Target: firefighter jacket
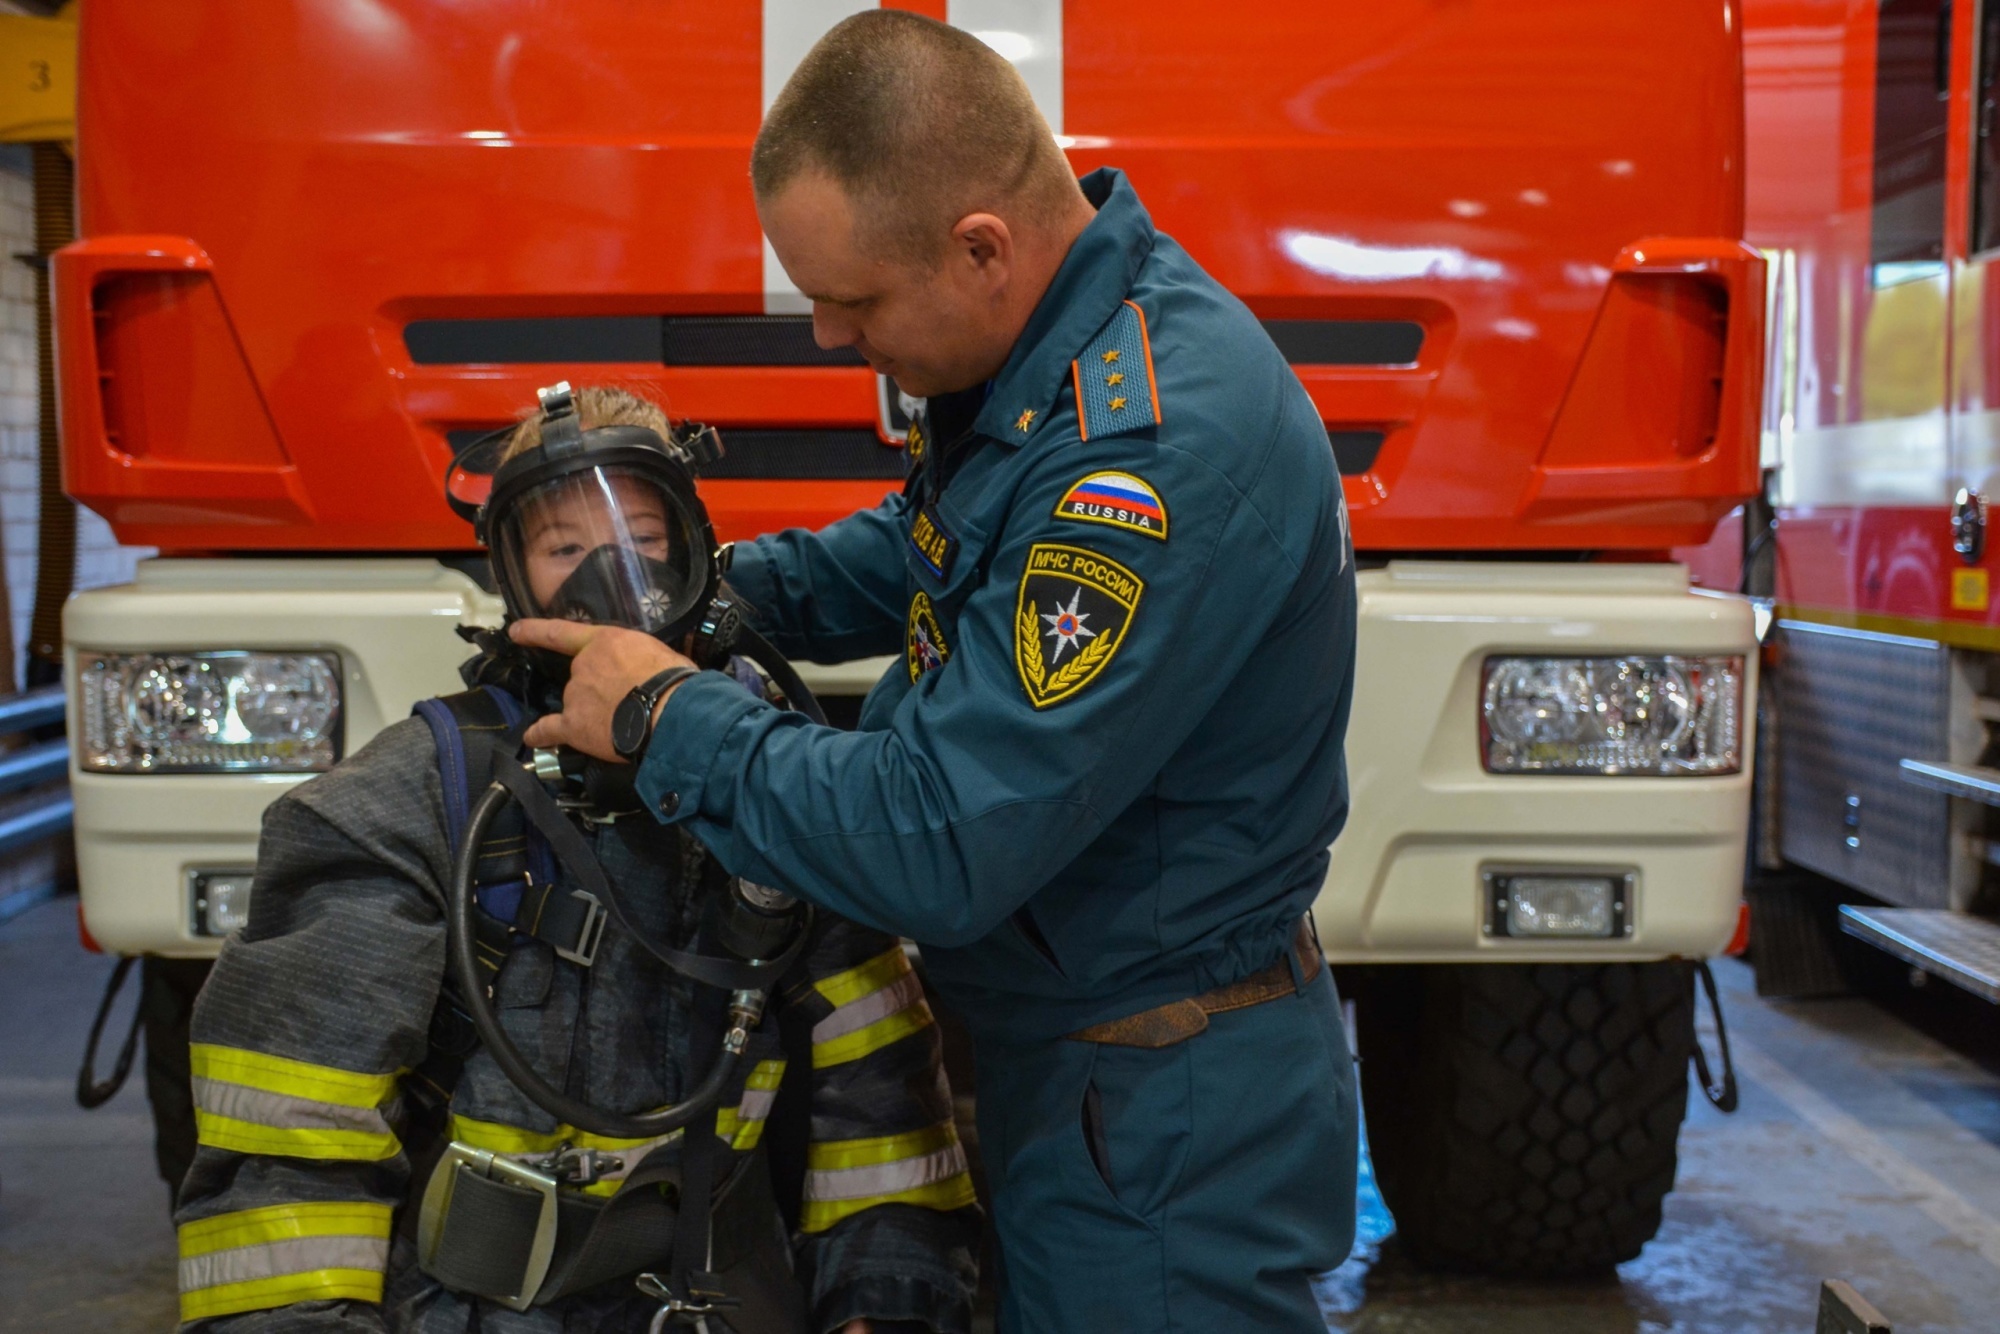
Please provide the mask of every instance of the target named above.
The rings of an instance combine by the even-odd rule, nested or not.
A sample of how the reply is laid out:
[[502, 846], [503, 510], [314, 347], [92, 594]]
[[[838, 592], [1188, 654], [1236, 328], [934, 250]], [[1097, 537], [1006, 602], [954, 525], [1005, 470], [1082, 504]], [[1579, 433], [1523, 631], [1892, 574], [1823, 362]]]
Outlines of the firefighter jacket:
[[1255, 316], [1155, 226], [1124, 176], [1106, 168], [1081, 182], [1098, 214], [1077, 238], [998, 375], [987, 385], [926, 403], [909, 443], [914, 469], [902, 493], [816, 533], [794, 530], [736, 545], [730, 580], [781, 653], [825, 663], [890, 653], [899, 659], [867, 697], [856, 734], [815, 726], [713, 681], [689, 680], [670, 697], [640, 771], [639, 790], [663, 819], [689, 827], [728, 869], [921, 942], [930, 978], [978, 1036], [1040, 1042], [1239, 980], [1279, 959], [1318, 891], [1349, 806], [1343, 747], [1352, 689], [1357, 593], [1341, 480], [1318, 411]]
[[[447, 960], [443, 905], [449, 862], [437, 752], [426, 724], [415, 717], [388, 728], [353, 757], [275, 802], [265, 815], [249, 926], [226, 943], [192, 1020], [192, 1068], [200, 1147], [177, 1208], [183, 1319], [215, 1330], [470, 1331], [644, 1330], [656, 1304], [613, 1282], [524, 1313], [446, 1291], [420, 1270], [405, 1218], [425, 1189], [412, 1170], [413, 1072], [423, 1066]], [[895, 939], [821, 913], [807, 952], [775, 989], [773, 1003], [811, 1021], [810, 1134], [796, 1256], [816, 1332], [861, 1315], [955, 1333], [969, 1328], [977, 1211], [940, 1061], [940, 1042], [918, 980]], [[687, 1068], [699, 990], [658, 962], [611, 922], [588, 969], [557, 959], [548, 944], [520, 938], [493, 987], [502, 1025], [543, 1077], [597, 1107], [637, 1113], [679, 1100], [703, 1073]], [[704, 853], [689, 837], [642, 819], [620, 821], [593, 836], [604, 870], [650, 920], [637, 925], [683, 943], [693, 934]], [[569, 1144], [618, 1152], [628, 1171], [651, 1144], [607, 1139], [561, 1125], [519, 1094], [484, 1050], [473, 1051], [450, 1096], [448, 1137], [524, 1160]], [[785, 1069], [775, 1018], [767, 1016], [744, 1063], [747, 1081], [724, 1097], [716, 1130], [740, 1154], [757, 1147]], [[616, 1173], [587, 1189], [608, 1196], [619, 1186]]]

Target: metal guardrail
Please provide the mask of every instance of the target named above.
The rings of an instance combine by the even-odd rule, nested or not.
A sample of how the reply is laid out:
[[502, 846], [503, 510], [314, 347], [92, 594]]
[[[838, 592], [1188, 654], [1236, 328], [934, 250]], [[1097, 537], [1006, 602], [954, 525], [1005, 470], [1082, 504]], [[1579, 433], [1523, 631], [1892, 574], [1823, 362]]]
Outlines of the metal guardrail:
[[[0, 857], [67, 831], [73, 823], [74, 805], [67, 789], [0, 814]], [[65, 739], [37, 743], [0, 756], [0, 794], [16, 792], [61, 778], [67, 772], [69, 749]], [[0, 736], [11, 735], [65, 721], [66, 699], [63, 687], [56, 684], [0, 699]]]
[[66, 696], [62, 685], [50, 685], [0, 699], [0, 735], [12, 734], [64, 720], [66, 709]]

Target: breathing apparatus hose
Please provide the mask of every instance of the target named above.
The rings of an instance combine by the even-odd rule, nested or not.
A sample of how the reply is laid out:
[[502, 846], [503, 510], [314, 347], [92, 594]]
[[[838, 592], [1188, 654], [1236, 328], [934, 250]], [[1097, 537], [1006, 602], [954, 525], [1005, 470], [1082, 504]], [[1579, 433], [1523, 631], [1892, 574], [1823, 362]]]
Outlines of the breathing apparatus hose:
[[732, 995], [730, 1031], [725, 1035], [722, 1052], [700, 1084], [681, 1102], [650, 1113], [624, 1114], [605, 1111], [562, 1093], [539, 1075], [503, 1030], [493, 1007], [489, 981], [480, 975], [473, 918], [478, 853], [494, 817], [513, 796], [506, 785], [496, 780], [474, 804], [454, 862], [449, 899], [451, 965], [466, 1008], [485, 1047], [508, 1078], [524, 1095], [563, 1122], [592, 1133], [618, 1138], [647, 1139], [660, 1137], [687, 1125], [718, 1102], [741, 1063], [749, 1029], [761, 1014], [764, 996], [758, 991], [738, 991]]
[[766, 670], [795, 710], [817, 725], [827, 725], [827, 718], [817, 700], [793, 667], [775, 647], [758, 632], [746, 624], [739, 629], [734, 648]]

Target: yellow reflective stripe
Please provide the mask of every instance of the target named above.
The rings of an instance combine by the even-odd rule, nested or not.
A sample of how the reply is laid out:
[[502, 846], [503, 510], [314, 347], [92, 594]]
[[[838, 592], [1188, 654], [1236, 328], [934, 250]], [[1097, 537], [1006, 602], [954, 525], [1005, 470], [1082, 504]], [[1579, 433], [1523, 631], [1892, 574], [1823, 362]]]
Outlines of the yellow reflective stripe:
[[920, 1000], [909, 1007], [892, 1013], [858, 1030], [813, 1044], [813, 1063], [816, 1070], [861, 1059], [931, 1025], [934, 1021], [927, 1005]]
[[959, 1143], [955, 1123], [946, 1121], [919, 1130], [893, 1135], [850, 1140], [814, 1142], [808, 1146], [808, 1169], [828, 1171], [879, 1165], [920, 1157]]
[[384, 1274], [378, 1271], [351, 1269], [324, 1269], [217, 1286], [182, 1294], [179, 1314], [183, 1323], [243, 1312], [273, 1308], [311, 1300], [354, 1300], [379, 1304], [383, 1298]]
[[394, 1133], [335, 1129], [274, 1127], [224, 1116], [196, 1108], [198, 1140], [203, 1145], [240, 1153], [342, 1161], [380, 1161], [394, 1156], [401, 1147]]
[[765, 1123], [764, 1118], [741, 1118], [736, 1108], [727, 1108], [718, 1110], [716, 1134], [738, 1151], [747, 1152], [754, 1148], [760, 1140]]
[[[233, 1212], [185, 1224], [178, 1231], [182, 1278], [181, 1319], [185, 1322], [315, 1300], [347, 1299], [379, 1303], [382, 1299], [387, 1252], [392, 1226], [392, 1206], [364, 1201], [283, 1204]], [[319, 1266], [287, 1273], [271, 1272], [302, 1261]], [[373, 1268], [354, 1267], [353, 1260], [380, 1258]], [[201, 1283], [223, 1275], [231, 1281]]]
[[853, 968], [815, 982], [815, 989], [830, 1003], [837, 1008], [869, 994], [912, 972], [908, 959], [899, 945]]
[[567, 1144], [613, 1152], [636, 1148], [649, 1148], [673, 1136], [633, 1139], [608, 1137], [580, 1130], [564, 1124], [549, 1132], [539, 1132], [505, 1124], [477, 1120], [454, 1113], [451, 1118], [451, 1138], [475, 1147], [506, 1154], [547, 1154]]
[[399, 1072], [376, 1074], [356, 1072], [246, 1050], [196, 1042], [190, 1046], [192, 1077], [239, 1084], [277, 1094], [347, 1107], [372, 1109], [388, 1101], [395, 1093]]
[[178, 1230], [179, 1252], [182, 1259], [234, 1248], [296, 1238], [338, 1235], [387, 1239], [391, 1235], [392, 1209], [389, 1205], [360, 1201], [284, 1204], [228, 1213], [184, 1224]]
[[[755, 1148], [760, 1140], [771, 1102], [770, 1096], [780, 1087], [786, 1063], [784, 1059], [761, 1060], [746, 1079], [744, 1097], [738, 1107], [720, 1109], [717, 1114], [717, 1134], [739, 1152], [747, 1152]], [[753, 1106], [761, 1109], [746, 1115], [745, 1106]]]
[[897, 1203], [946, 1211], [965, 1207], [975, 1202], [976, 1194], [969, 1172], [961, 1172], [945, 1180], [905, 1190], [865, 1198], [805, 1202], [801, 1213], [800, 1228], [805, 1233], [823, 1232], [849, 1216], [879, 1205]]

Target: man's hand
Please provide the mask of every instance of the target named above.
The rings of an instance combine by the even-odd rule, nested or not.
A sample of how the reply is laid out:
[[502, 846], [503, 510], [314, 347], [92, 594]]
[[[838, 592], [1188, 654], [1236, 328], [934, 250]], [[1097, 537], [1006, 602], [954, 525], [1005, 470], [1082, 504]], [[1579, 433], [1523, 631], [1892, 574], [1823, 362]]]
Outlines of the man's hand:
[[533, 747], [570, 747], [600, 759], [620, 762], [611, 740], [612, 714], [632, 689], [665, 669], [694, 663], [651, 636], [635, 630], [549, 619], [527, 619], [514, 623], [509, 635], [517, 644], [561, 652], [573, 658], [569, 682], [565, 688], [562, 712], [542, 717], [526, 731], [525, 740]]
[[864, 1318], [855, 1318], [842, 1327], [840, 1334], [872, 1334], [872, 1325], [870, 1321]]

